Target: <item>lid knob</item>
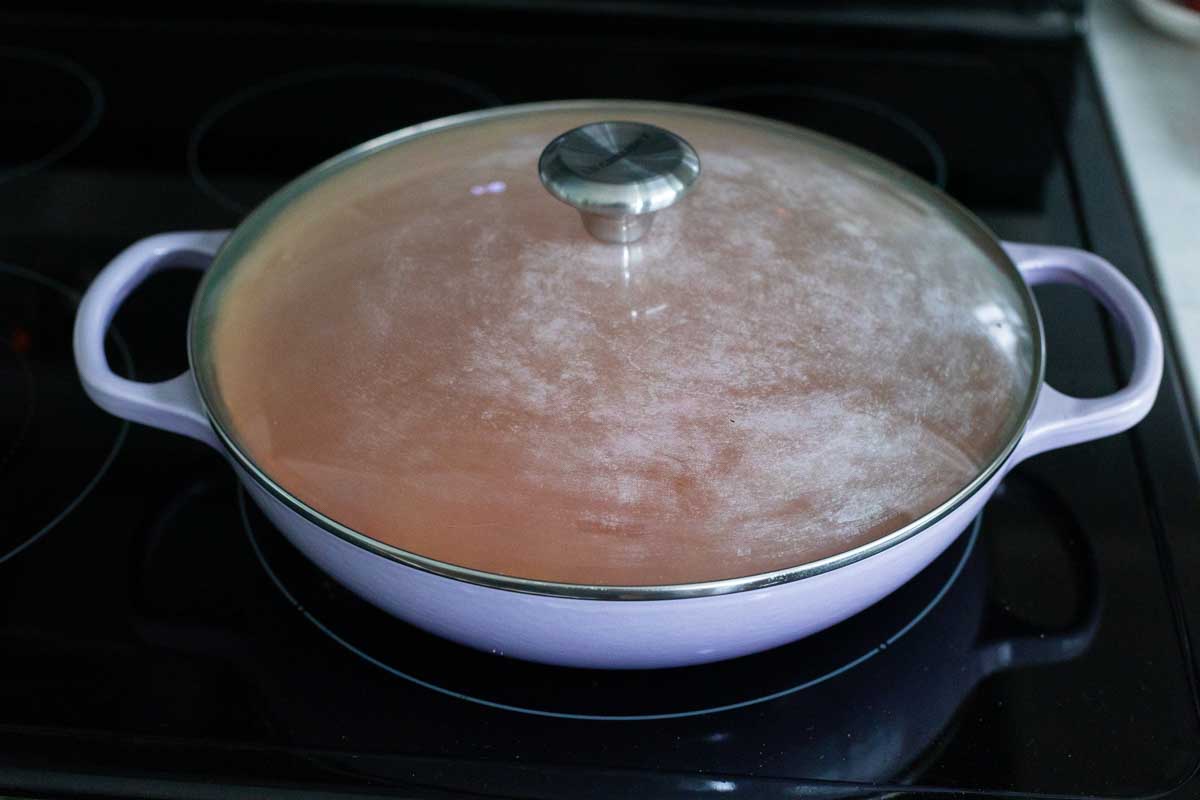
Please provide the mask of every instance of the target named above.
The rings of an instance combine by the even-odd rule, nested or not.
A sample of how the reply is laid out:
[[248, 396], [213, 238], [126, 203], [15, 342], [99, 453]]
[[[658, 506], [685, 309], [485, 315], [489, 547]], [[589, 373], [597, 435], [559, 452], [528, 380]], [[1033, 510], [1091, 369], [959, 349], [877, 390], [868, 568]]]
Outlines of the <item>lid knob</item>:
[[655, 212], [666, 208], [687, 193], [700, 175], [700, 162], [695, 150], [679, 136], [651, 124], [623, 121], [608, 121], [587, 124], [560, 135], [545, 148], [539, 160], [539, 173], [542, 183], [553, 196], [579, 210], [585, 227], [595, 237], [605, 242], [626, 243], [637, 240], [649, 230]]

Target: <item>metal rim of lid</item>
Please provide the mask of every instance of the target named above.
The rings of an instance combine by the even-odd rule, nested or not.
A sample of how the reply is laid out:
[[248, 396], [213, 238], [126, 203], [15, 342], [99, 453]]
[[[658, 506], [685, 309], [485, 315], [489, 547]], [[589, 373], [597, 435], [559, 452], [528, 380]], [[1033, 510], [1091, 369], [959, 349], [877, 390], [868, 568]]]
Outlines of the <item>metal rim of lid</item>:
[[[515, 592], [568, 599], [622, 601], [668, 600], [715, 596], [765, 588], [826, 573], [884, 552], [937, 524], [972, 497], [1000, 471], [1020, 441], [1037, 402], [1044, 379], [1045, 341], [1041, 316], [1032, 291], [987, 225], [952, 197], [893, 163], [845, 142], [793, 125], [730, 110], [659, 101], [563, 100], [498, 107], [432, 120], [377, 137], [327, 160], [285, 185], [248, 215], [223, 244], [197, 287], [189, 314], [187, 351], [196, 387], [208, 419], [220, 441], [241, 469], [264, 491], [305, 520], [350, 543], [396, 563], [469, 584]], [[247, 249], [291, 203], [336, 174], [385, 149], [445, 130], [540, 112], [596, 110], [597, 114], [666, 112], [697, 115], [758, 126], [817, 143], [848, 154], [894, 180], [930, 198], [964, 225], [978, 246], [988, 251], [1005, 270], [1024, 303], [1034, 345], [1030, 383], [1011, 436], [974, 479], [925, 515], [877, 539], [832, 556], [773, 571], [731, 578], [676, 584], [622, 586], [556, 582], [488, 572], [434, 559], [381, 542], [318, 512], [286, 490], [253, 462], [213, 410], [220, 408], [218, 395], [199, 369], [198, 335], [200, 310], [224, 272], [234, 268]]]

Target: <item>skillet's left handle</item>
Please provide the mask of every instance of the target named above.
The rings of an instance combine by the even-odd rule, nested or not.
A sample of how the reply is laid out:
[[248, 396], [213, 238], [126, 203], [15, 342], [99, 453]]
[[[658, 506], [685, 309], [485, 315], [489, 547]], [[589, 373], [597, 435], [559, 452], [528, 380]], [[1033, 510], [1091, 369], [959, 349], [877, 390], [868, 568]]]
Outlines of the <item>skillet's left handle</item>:
[[172, 379], [155, 383], [134, 381], [117, 375], [108, 363], [104, 343], [109, 325], [126, 297], [149, 276], [162, 269], [183, 267], [206, 270], [227, 236], [228, 231], [198, 231], [161, 234], [144, 239], [128, 247], [100, 272], [86, 291], [77, 310], [73, 340], [77, 368], [84, 390], [95, 403], [116, 416], [189, 436], [220, 450], [220, 445], [207, 417], [190, 370]]
[[1134, 285], [1112, 265], [1093, 253], [1069, 247], [1005, 243], [1004, 247], [1028, 284], [1059, 283], [1076, 285], [1088, 291], [1113, 315], [1132, 341], [1134, 364], [1129, 384], [1112, 394], [1096, 398], [1079, 398], [1067, 395], [1045, 384], [1041, 388], [1039, 399], [1022, 438], [1009, 462], [1010, 467], [1029, 457], [1045, 451], [1116, 434], [1131, 428], [1145, 417], [1156, 399], [1163, 371], [1163, 345], [1160, 330], [1150, 306]]

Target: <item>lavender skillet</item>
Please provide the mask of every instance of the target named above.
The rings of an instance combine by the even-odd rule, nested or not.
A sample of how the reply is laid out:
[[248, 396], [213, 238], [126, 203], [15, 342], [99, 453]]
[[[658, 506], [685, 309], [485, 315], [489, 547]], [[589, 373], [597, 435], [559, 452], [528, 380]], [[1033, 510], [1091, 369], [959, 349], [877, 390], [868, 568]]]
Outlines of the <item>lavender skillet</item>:
[[766, 575], [734, 592], [719, 583], [678, 587], [661, 598], [624, 597], [615, 589], [610, 597], [567, 597], [488, 586], [484, 575], [478, 581], [448, 577], [402, 563], [330, 531], [292, 509], [234, 456], [212, 423], [190, 372], [161, 383], [139, 383], [116, 376], [107, 362], [103, 347], [106, 330], [125, 297], [154, 271], [173, 267], [207, 268], [227, 235], [223, 232], [183, 232], [150, 237], [129, 247], [101, 272], [82, 299], [74, 332], [74, 349], [83, 385], [93, 401], [115, 415], [198, 439], [229, 456], [243, 484], [277, 527], [308, 557], [357, 594], [406, 621], [468, 646], [530, 660], [570, 666], [612, 668], [655, 668], [716, 661], [770, 648], [805, 636], [843, 620], [892, 592], [934, 559], [965, 529], [1012, 466], [1041, 452], [1119, 433], [1140, 422], [1153, 404], [1161, 378], [1163, 354], [1159, 328], [1146, 301], [1123, 275], [1097, 255], [1069, 248], [1006, 243], [1005, 247], [1027, 284], [1070, 283], [1088, 290], [1113, 314], [1132, 341], [1136, 361], [1129, 384], [1111, 395], [1092, 399], [1072, 398], [1044, 384], [1021, 436], [992, 474], [970, 495], [920, 531], [854, 558], [838, 557], [836, 565], [811, 564], [798, 571]]

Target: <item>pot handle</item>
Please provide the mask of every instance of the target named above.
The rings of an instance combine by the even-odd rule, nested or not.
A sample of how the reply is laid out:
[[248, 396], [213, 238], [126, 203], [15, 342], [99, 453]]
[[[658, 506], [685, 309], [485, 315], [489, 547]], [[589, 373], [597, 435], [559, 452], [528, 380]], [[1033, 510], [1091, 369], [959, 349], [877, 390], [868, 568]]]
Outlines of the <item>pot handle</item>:
[[1014, 261], [1025, 281], [1032, 286], [1045, 283], [1071, 284], [1085, 289], [1104, 305], [1131, 338], [1134, 354], [1134, 364], [1129, 384], [1112, 394], [1096, 398], [1077, 398], [1058, 391], [1047, 384], [1042, 385], [1037, 403], [1024, 433], [1009, 463], [1010, 467], [1031, 456], [1053, 449], [1108, 436], [1127, 430], [1144, 418], [1155, 401], [1163, 371], [1163, 346], [1160, 330], [1149, 304], [1133, 284], [1111, 264], [1093, 253], [1069, 247], [1004, 243], [1005, 250]]
[[220, 246], [228, 235], [228, 231], [201, 231], [159, 234], [139, 241], [121, 253], [99, 273], [85, 293], [78, 308], [74, 327], [73, 344], [77, 368], [85, 391], [96, 404], [118, 417], [189, 436], [219, 449], [219, 443], [209, 422], [190, 370], [172, 379], [155, 383], [134, 381], [119, 376], [112, 371], [106, 355], [104, 343], [110, 323], [126, 297], [152, 273], [169, 268], [207, 269]]

